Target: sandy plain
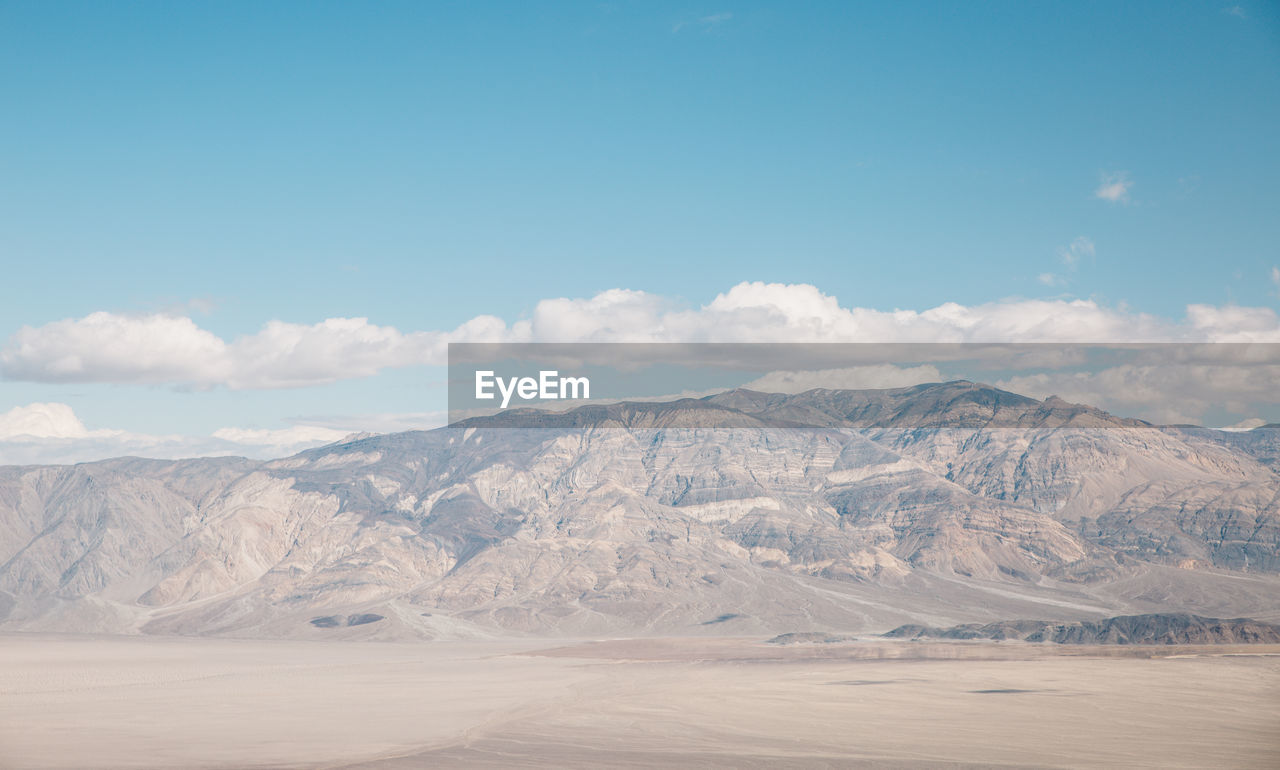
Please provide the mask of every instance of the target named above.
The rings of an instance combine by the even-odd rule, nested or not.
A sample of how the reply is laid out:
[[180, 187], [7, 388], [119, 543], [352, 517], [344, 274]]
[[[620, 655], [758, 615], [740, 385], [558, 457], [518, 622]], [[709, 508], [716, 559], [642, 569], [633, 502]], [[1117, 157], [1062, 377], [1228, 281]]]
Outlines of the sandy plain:
[[660, 639], [589, 642], [539, 641], [401, 643], [316, 642], [16, 634], [0, 636], [0, 768], [358, 768], [380, 770], [425, 767], [1280, 767], [1280, 647], [1090, 648], [1003, 643], [863, 641], [843, 644], [779, 646], [748, 639]]

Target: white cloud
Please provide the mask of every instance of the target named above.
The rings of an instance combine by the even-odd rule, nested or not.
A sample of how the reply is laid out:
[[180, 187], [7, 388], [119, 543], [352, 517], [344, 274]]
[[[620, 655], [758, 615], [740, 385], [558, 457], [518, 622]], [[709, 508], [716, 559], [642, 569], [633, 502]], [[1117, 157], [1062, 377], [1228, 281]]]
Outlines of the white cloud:
[[[334, 318], [310, 325], [271, 321], [256, 333], [228, 342], [197, 326], [192, 319], [159, 314], [139, 316], [97, 312], [80, 319], [61, 320], [38, 327], [24, 326], [11, 336], [0, 354], [0, 369], [6, 379], [45, 382], [101, 382], [147, 384], [172, 384], [197, 388], [224, 386], [234, 389], [258, 389], [305, 386], [373, 375], [383, 368], [444, 361], [447, 334], [436, 332], [403, 333], [392, 327], [380, 327], [363, 318]], [[486, 320], [478, 317], [451, 335], [460, 340], [485, 337]]]
[[84, 438], [90, 433], [68, 405], [59, 403], [33, 403], [28, 405], [15, 407], [0, 415], [0, 440], [22, 437], [29, 438]]
[[[5, 379], [26, 381], [164, 384], [194, 388], [260, 389], [309, 386], [374, 375], [385, 368], [445, 364], [448, 341], [499, 342], [1151, 342], [1280, 341], [1280, 320], [1273, 309], [1257, 307], [1190, 305], [1181, 321], [1101, 305], [1091, 300], [1012, 299], [975, 305], [948, 303], [922, 310], [846, 307], [813, 285], [743, 282], [700, 307], [690, 307], [660, 295], [615, 288], [588, 298], [555, 298], [539, 301], [529, 318], [509, 323], [494, 315], [479, 315], [451, 331], [403, 331], [359, 318], [332, 318], [310, 325], [271, 321], [256, 333], [226, 341], [187, 318], [160, 315], [130, 316], [103, 312], [18, 330], [0, 350], [0, 369]], [[1093, 246], [1076, 243], [1077, 252], [1086, 255]]]
[[24, 326], [11, 337], [0, 355], [6, 379], [55, 382], [223, 382], [233, 373], [226, 343], [210, 332], [200, 328], [190, 318], [162, 315], [126, 316], [105, 312], [95, 312], [83, 318], [57, 321], [35, 328]]
[[1065, 280], [1057, 274], [1046, 272], [1047, 273], [1042, 273], [1036, 278], [1040, 283], [1047, 286], [1059, 286], [1064, 284]]
[[374, 325], [364, 318], [330, 318], [311, 326], [271, 321], [257, 334], [238, 339], [227, 348], [231, 371], [224, 382], [232, 389], [294, 387], [371, 376], [383, 368], [403, 366], [443, 359], [445, 338], [443, 334], [427, 332], [402, 333], [394, 328]]
[[574, 313], [559, 312], [558, 300], [541, 304], [528, 331], [529, 338], [540, 341], [565, 341], [868, 342], [1056, 341], [1146, 340], [1167, 338], [1176, 329], [1175, 325], [1157, 317], [1108, 309], [1086, 300], [1013, 300], [967, 306], [949, 302], [926, 310], [880, 310], [841, 306], [837, 299], [808, 284], [769, 284], [758, 282], [739, 284], [699, 309], [665, 309], [662, 301], [639, 292], [630, 293], [625, 303], [610, 304], [596, 312], [580, 312], [583, 301], [574, 301]]
[[1179, 360], [1178, 350], [1162, 360], [1156, 355], [1151, 363], [1124, 364], [1096, 371], [1046, 372], [1000, 380], [994, 384], [1004, 389], [1039, 399], [1055, 395], [1072, 402], [1088, 404], [1102, 409], [1159, 423], [1200, 423], [1207, 412], [1216, 407], [1224, 407], [1231, 413], [1247, 413], [1258, 404], [1271, 405], [1275, 403], [1275, 382], [1280, 381], [1280, 366], [1274, 364], [1244, 365], [1239, 359], [1225, 366], [1207, 359], [1198, 362]]
[[299, 417], [286, 421], [298, 426], [324, 428], [347, 433], [364, 432], [385, 433], [432, 429], [444, 426], [448, 421], [448, 413], [442, 410], [436, 411], [405, 413], [380, 413], [349, 415], [328, 415]]
[[255, 446], [322, 444], [338, 441], [353, 432], [313, 426], [293, 426], [288, 428], [276, 429], [221, 428], [213, 432], [213, 437], [234, 443]]
[[[281, 429], [262, 429], [229, 427], [216, 430], [209, 436], [162, 435], [142, 434], [116, 429], [88, 429], [69, 405], [61, 403], [33, 403], [0, 413], [0, 465], [63, 464], [90, 461], [122, 456], [138, 456], [161, 459], [173, 459], [201, 456], [242, 456], [261, 459], [289, 456], [303, 450], [338, 441], [355, 432], [355, 426], [367, 424], [359, 417], [351, 417], [346, 427], [324, 427], [312, 425], [297, 425]], [[444, 423], [441, 417], [434, 425]]]
[[1094, 191], [1095, 197], [1114, 203], [1128, 203], [1130, 198], [1129, 194], [1133, 184], [1127, 172], [1121, 171], [1103, 175], [1100, 185]]
[[924, 365], [909, 367], [900, 367], [889, 364], [870, 365], [832, 369], [805, 371], [774, 371], [745, 384], [744, 388], [771, 393], [798, 393], [816, 388], [839, 389], [876, 389], [908, 387], [925, 383], [941, 381], [945, 379], [936, 366]]
[[1265, 420], [1261, 418], [1248, 418], [1232, 425], [1222, 427], [1220, 430], [1232, 432], [1242, 432], [1252, 430], [1256, 428], [1261, 427], [1267, 424]]
[[1084, 236], [1078, 236], [1067, 246], [1058, 250], [1059, 259], [1068, 267], [1074, 269], [1084, 257], [1093, 257], [1096, 253], [1095, 245], [1090, 239]]
[[1231, 342], [1280, 342], [1280, 318], [1274, 310], [1267, 308], [1230, 305], [1220, 306], [1195, 304], [1187, 306], [1185, 332], [1190, 341]]
[[1241, 339], [1280, 341], [1280, 320], [1270, 308], [1192, 305], [1181, 322], [1123, 308], [1109, 308], [1091, 300], [1007, 300], [975, 305], [947, 303], [921, 311], [900, 309], [888, 311], [844, 306], [812, 285], [743, 282], [696, 310], [679, 306], [666, 299], [643, 292], [612, 290], [592, 298], [543, 300], [528, 321], [519, 322], [504, 330], [488, 329], [489, 336], [509, 341], [570, 342], [576, 341], [769, 342], [1141, 342], [1164, 341], [1205, 342]]

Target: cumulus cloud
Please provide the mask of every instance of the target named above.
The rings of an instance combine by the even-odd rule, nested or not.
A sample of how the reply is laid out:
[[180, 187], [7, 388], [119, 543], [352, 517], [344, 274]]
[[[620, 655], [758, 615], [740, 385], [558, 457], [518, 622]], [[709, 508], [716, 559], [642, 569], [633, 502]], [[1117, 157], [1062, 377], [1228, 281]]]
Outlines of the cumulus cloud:
[[[133, 316], [103, 312], [17, 330], [0, 350], [0, 371], [6, 379], [49, 383], [72, 382], [164, 384], [194, 388], [266, 389], [310, 386], [373, 375], [384, 369], [418, 365], [444, 365], [448, 342], [1153, 342], [1280, 341], [1280, 320], [1270, 308], [1190, 305], [1183, 320], [1175, 320], [1082, 300], [1015, 299], [974, 305], [947, 303], [923, 310], [847, 307], [813, 285], [743, 282], [696, 308], [644, 291], [612, 289], [588, 298], [550, 298], [537, 303], [529, 318], [509, 322], [495, 315], [478, 315], [451, 331], [404, 331], [360, 318], [332, 318], [311, 325], [272, 321], [255, 333], [226, 341], [187, 318], [162, 315]], [[1093, 247], [1087, 240], [1075, 246], [1077, 254], [1088, 254]]]
[[233, 374], [227, 344], [214, 334], [197, 326], [190, 318], [164, 315], [128, 316], [105, 312], [95, 312], [83, 318], [56, 321], [40, 327], [22, 327], [8, 341], [0, 356], [6, 379], [51, 382], [208, 382], [225, 381]]
[[1145, 314], [1110, 309], [1088, 300], [1013, 300], [967, 306], [949, 302], [923, 311], [901, 309], [889, 311], [845, 306], [813, 285], [743, 282], [698, 309], [674, 307], [665, 299], [642, 292], [609, 291], [589, 300], [546, 300], [539, 304], [530, 322], [511, 326], [508, 341], [571, 342], [575, 341], [648, 342], [941, 342], [1157, 340], [1178, 336], [1177, 324]]
[[68, 405], [59, 403], [33, 403], [28, 405], [15, 407], [0, 415], [0, 440], [22, 437], [27, 438], [80, 438], [88, 436], [89, 432]]
[[1187, 341], [1224, 342], [1280, 342], [1280, 316], [1271, 308], [1245, 307], [1233, 305], [1219, 306], [1194, 304], [1187, 307], [1185, 324], [1183, 330]]
[[331, 382], [340, 379], [366, 377], [377, 373], [380, 369], [443, 360], [445, 335], [429, 332], [403, 333], [392, 327], [376, 326], [364, 318], [332, 318], [310, 326], [272, 321], [256, 334], [237, 340], [228, 347], [230, 373], [224, 381], [233, 389], [292, 387]]
[[[0, 369], [6, 379], [56, 383], [95, 382], [179, 385], [200, 388], [222, 385], [236, 390], [307, 386], [374, 374], [382, 368], [443, 361], [447, 335], [437, 332], [405, 332], [372, 324], [366, 318], [334, 318], [310, 325], [271, 321], [256, 333], [228, 342], [197, 326], [192, 319], [159, 314], [139, 316], [97, 312], [83, 318], [62, 320], [37, 327], [24, 326], [11, 336], [0, 354]], [[469, 340], [474, 330], [483, 331], [485, 320], [476, 318], [454, 336]]]
[[[110, 428], [89, 429], [78, 417], [71, 406], [61, 403], [31, 403], [0, 414], [0, 465], [62, 464], [91, 461], [120, 456], [138, 456], [161, 459], [175, 459], [200, 456], [242, 456], [260, 459], [281, 457], [340, 440], [355, 432], [354, 426], [366, 424], [359, 416], [350, 417], [345, 427], [326, 427], [314, 425], [296, 425], [279, 429], [265, 429], [230, 427], [220, 429], [207, 436], [163, 435], [145, 434]], [[382, 415], [384, 422], [392, 416]]]
[[[630, 342], [1086, 342], [1218, 341], [1242, 332], [1280, 342], [1280, 325], [1271, 309], [1191, 305], [1183, 322], [1120, 308], [1110, 308], [1091, 300], [1014, 299], [973, 305], [947, 303], [923, 310], [884, 310], [842, 306], [837, 299], [808, 284], [742, 282], [697, 309], [683, 306], [663, 297], [639, 291], [611, 290], [587, 299], [552, 299], [540, 301], [530, 319], [507, 326], [498, 319], [489, 319], [483, 333], [488, 341], [531, 342], [623, 341]], [[481, 336], [469, 329], [468, 342]]]
[[1040, 399], [1055, 395], [1072, 402], [1089, 404], [1116, 413], [1136, 416], [1158, 423], [1200, 423], [1205, 414], [1216, 407], [1224, 407], [1232, 413], [1246, 413], [1260, 405], [1273, 405], [1275, 401], [1275, 383], [1280, 381], [1280, 365], [1271, 364], [1226, 366], [1209, 362], [1191, 363], [1177, 360], [1176, 354], [1161, 362], [1127, 364], [1094, 371], [1048, 372], [1007, 378], [994, 383], [1001, 388]]
[[1127, 172], [1121, 171], [1103, 175], [1099, 185], [1094, 192], [1095, 197], [1112, 203], [1128, 203], [1130, 199], [1130, 193], [1133, 183]]

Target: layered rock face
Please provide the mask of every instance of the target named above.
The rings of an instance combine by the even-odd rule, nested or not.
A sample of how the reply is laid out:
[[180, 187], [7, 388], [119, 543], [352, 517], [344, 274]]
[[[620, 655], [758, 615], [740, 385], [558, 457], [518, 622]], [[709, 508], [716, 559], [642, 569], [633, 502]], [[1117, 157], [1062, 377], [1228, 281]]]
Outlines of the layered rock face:
[[11, 629], [286, 636], [308, 638], [453, 638], [515, 633], [577, 635], [880, 631], [909, 622], [933, 625], [1014, 617], [1087, 618], [1129, 612], [1183, 611], [1280, 619], [1280, 479], [1266, 428], [1255, 437], [1189, 428], [1160, 428], [1051, 398], [1042, 402], [972, 383], [958, 382], [881, 391], [814, 391], [792, 396], [736, 391], [701, 400], [596, 407], [538, 417], [537, 427], [516, 427], [503, 415], [441, 430], [366, 437], [266, 463], [227, 458], [170, 462], [124, 459], [66, 467], [0, 467], [0, 627]]

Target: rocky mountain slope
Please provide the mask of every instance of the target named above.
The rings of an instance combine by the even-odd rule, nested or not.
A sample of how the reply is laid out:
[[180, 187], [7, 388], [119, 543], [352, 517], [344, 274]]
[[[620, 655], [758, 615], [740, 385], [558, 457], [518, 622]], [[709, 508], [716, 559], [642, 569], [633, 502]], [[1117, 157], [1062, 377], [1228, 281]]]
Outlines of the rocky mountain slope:
[[1112, 617], [1102, 620], [1065, 623], [1026, 620], [1001, 622], [982, 625], [968, 624], [943, 629], [911, 625], [904, 625], [885, 634], [888, 638], [984, 640], [1016, 640], [1065, 644], [1112, 644], [1131, 645], [1280, 643], [1280, 626], [1244, 618], [1226, 619], [1209, 618], [1183, 613]]
[[1152, 426], [1052, 398], [1042, 402], [970, 382], [873, 391], [812, 391], [792, 396], [736, 391], [700, 400], [586, 407], [564, 414], [510, 412], [451, 428], [361, 438], [266, 463], [226, 458], [165, 462], [126, 458], [71, 467], [0, 467], [0, 628], [338, 638], [452, 638], [514, 633], [584, 635], [881, 631], [907, 623], [942, 625], [1015, 617], [1094, 618], [1130, 612], [1179, 612], [1280, 619], [1280, 485], [1272, 436]]

